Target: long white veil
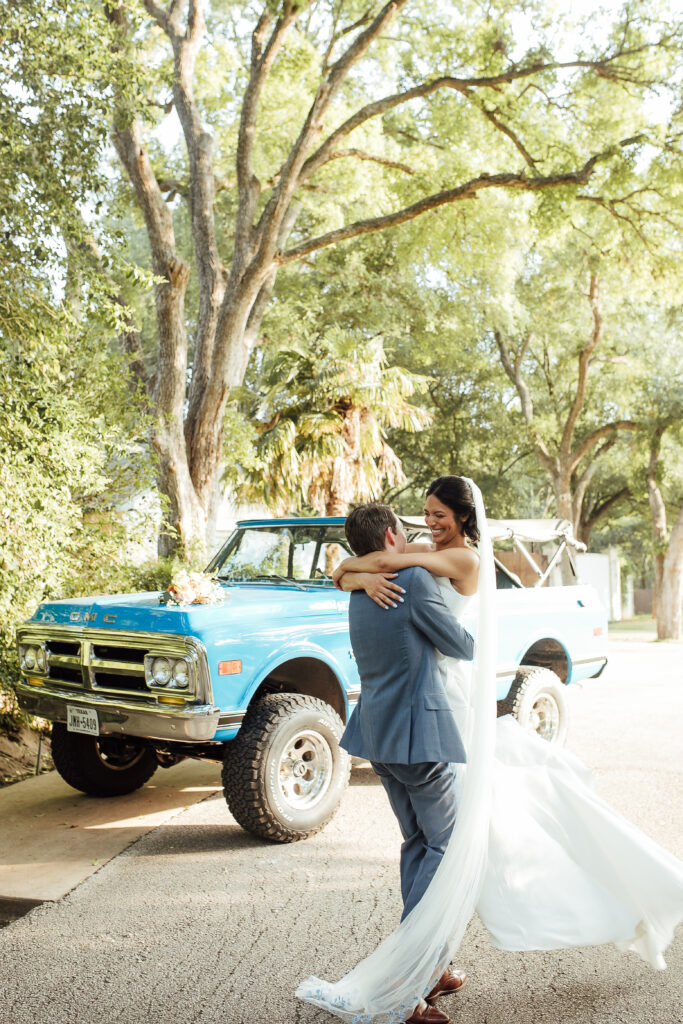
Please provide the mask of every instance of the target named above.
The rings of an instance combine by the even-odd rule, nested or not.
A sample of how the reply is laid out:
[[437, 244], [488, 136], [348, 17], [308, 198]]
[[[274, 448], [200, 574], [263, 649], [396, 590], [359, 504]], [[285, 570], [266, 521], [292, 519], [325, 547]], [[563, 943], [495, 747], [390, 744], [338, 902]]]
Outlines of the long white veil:
[[410, 1016], [419, 1000], [425, 996], [453, 958], [475, 909], [486, 866], [496, 722], [495, 670], [496, 666], [495, 567], [481, 491], [470, 479], [480, 537], [479, 545], [480, 565], [478, 589], [479, 614], [476, 631], [471, 693], [471, 728], [468, 761], [461, 778], [461, 796], [456, 823], [443, 859], [428, 889], [413, 911], [374, 951], [335, 984], [310, 976], [297, 989], [296, 996], [327, 1010], [350, 1024], [373, 1022], [396, 1024]]

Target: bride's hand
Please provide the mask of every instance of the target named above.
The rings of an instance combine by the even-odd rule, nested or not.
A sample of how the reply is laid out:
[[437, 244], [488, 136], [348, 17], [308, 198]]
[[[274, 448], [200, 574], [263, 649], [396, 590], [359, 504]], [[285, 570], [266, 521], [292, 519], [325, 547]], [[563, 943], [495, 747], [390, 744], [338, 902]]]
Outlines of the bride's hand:
[[399, 574], [395, 573], [361, 573], [363, 588], [368, 596], [382, 608], [397, 607], [397, 602], [403, 602], [402, 594], [406, 592], [401, 586], [391, 581]]

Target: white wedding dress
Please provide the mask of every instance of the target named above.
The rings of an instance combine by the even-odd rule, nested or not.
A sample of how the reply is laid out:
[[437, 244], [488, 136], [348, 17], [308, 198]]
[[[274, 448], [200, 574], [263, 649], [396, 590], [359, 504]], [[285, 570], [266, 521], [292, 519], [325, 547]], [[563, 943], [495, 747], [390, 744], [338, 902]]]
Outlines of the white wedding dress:
[[[575, 756], [521, 728], [512, 717], [497, 719], [487, 865], [476, 909], [496, 947], [514, 951], [563, 948], [615, 942], [620, 948], [635, 950], [655, 968], [665, 968], [663, 953], [683, 912], [683, 865], [600, 799], [594, 791], [590, 773]], [[470, 665], [436, 654], [443, 681], [467, 750], [471, 714]], [[446, 578], [437, 579], [444, 601], [457, 619], [462, 619], [474, 599], [460, 595]]]
[[[438, 655], [445, 686], [466, 747], [468, 763], [458, 769], [462, 790], [455, 827], [438, 869], [419, 904], [374, 951], [336, 983], [310, 976], [298, 986], [296, 995], [351, 1024], [395, 1024], [409, 1017], [419, 1000], [427, 994], [456, 953], [473, 912], [477, 911], [496, 947], [514, 951], [565, 948], [614, 942], [622, 949], [635, 951], [657, 969], [665, 967], [663, 955], [683, 914], [683, 864], [626, 821], [595, 794], [589, 772], [573, 755], [527, 732], [508, 716], [496, 720], [495, 672], [496, 668], [495, 569], [481, 491], [469, 480], [476, 506], [480, 561], [475, 652], [472, 665]], [[436, 579], [448, 607], [458, 619], [471, 599], [458, 594], [447, 579]]]

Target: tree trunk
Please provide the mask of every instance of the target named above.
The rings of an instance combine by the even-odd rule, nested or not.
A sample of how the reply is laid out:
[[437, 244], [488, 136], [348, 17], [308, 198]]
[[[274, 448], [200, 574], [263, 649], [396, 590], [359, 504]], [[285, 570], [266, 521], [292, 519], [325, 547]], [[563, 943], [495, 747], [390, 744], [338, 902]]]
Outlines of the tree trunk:
[[[537, 459], [550, 478], [555, 498], [557, 517], [571, 522], [575, 537], [588, 536], [593, 523], [585, 525], [583, 515], [586, 492], [597, 468], [597, 460], [615, 444], [619, 431], [636, 429], [635, 422], [624, 420], [604, 424], [591, 431], [577, 444], [575, 436], [585, 404], [592, 357], [602, 337], [603, 328], [598, 279], [594, 272], [590, 276], [588, 295], [593, 327], [578, 354], [576, 383], [559, 442], [543, 436], [535, 418], [533, 397], [524, 370], [525, 362], [531, 351], [534, 335], [530, 330], [523, 338], [506, 339], [500, 330], [492, 331], [504, 371], [516, 388], [522, 412]], [[579, 469], [583, 462], [585, 469]]]
[[647, 483], [648, 496], [652, 518], [654, 567], [655, 571], [653, 607], [653, 616], [658, 620], [658, 607], [663, 578], [665, 555], [667, 544], [667, 528], [666, 507], [657, 481], [656, 474], [660, 452], [662, 436], [665, 428], [661, 427], [656, 430], [652, 443], [648, 468]]
[[348, 509], [348, 502], [340, 495], [336, 492], [331, 490], [328, 498], [325, 504], [325, 515], [331, 517], [335, 517], [346, 516]]
[[571, 477], [570, 473], [561, 470], [559, 474], [553, 478], [553, 482], [556, 500], [556, 510], [558, 518], [568, 520], [572, 525], [575, 530], [573, 501], [571, 481]]
[[346, 516], [349, 506], [358, 490], [357, 481], [362, 472], [361, 437], [361, 423], [362, 409], [349, 403], [346, 408], [341, 408], [341, 402], [338, 410], [343, 416], [343, 424], [341, 433], [345, 446], [345, 453], [334, 459], [330, 485], [325, 500], [326, 516]]
[[666, 554], [662, 556], [662, 569], [656, 607], [657, 635], [658, 639], [681, 639], [683, 612], [683, 507], [681, 507], [673, 527]]
[[250, 323], [250, 316], [268, 272], [264, 270], [252, 283], [240, 281], [222, 307], [218, 320], [212, 372], [198, 400], [191, 404], [185, 429], [188, 457], [193, 485], [200, 503], [207, 513], [215, 491], [223, 454], [222, 447], [225, 410], [231, 388], [242, 382], [249, 353], [246, 349], [252, 336], [256, 334], [264, 310], [260, 312], [257, 325]]
[[181, 551], [183, 556], [192, 560], [204, 561], [206, 552], [205, 544], [207, 515], [199, 502], [190, 477], [187, 463], [182, 425], [172, 424], [167, 429], [163, 422], [156, 426], [152, 434], [152, 442], [158, 457], [158, 486], [168, 503], [164, 513], [164, 518], [158, 539], [158, 552], [161, 557], [170, 557]]

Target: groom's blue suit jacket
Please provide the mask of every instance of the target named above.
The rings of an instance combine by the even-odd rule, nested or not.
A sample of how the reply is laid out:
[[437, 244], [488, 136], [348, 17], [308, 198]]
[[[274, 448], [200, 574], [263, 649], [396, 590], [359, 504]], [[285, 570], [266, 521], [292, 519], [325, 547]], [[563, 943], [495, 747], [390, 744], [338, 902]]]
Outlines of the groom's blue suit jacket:
[[445, 655], [464, 660], [473, 660], [473, 639], [448, 610], [430, 573], [421, 567], [402, 569], [397, 579], [405, 590], [404, 601], [395, 609], [382, 609], [361, 590], [351, 593], [349, 613], [350, 637], [361, 680], [361, 695], [340, 742], [350, 754], [378, 762], [410, 764], [424, 762], [466, 762], [465, 751], [441, 679], [434, 652], [435, 647]]

